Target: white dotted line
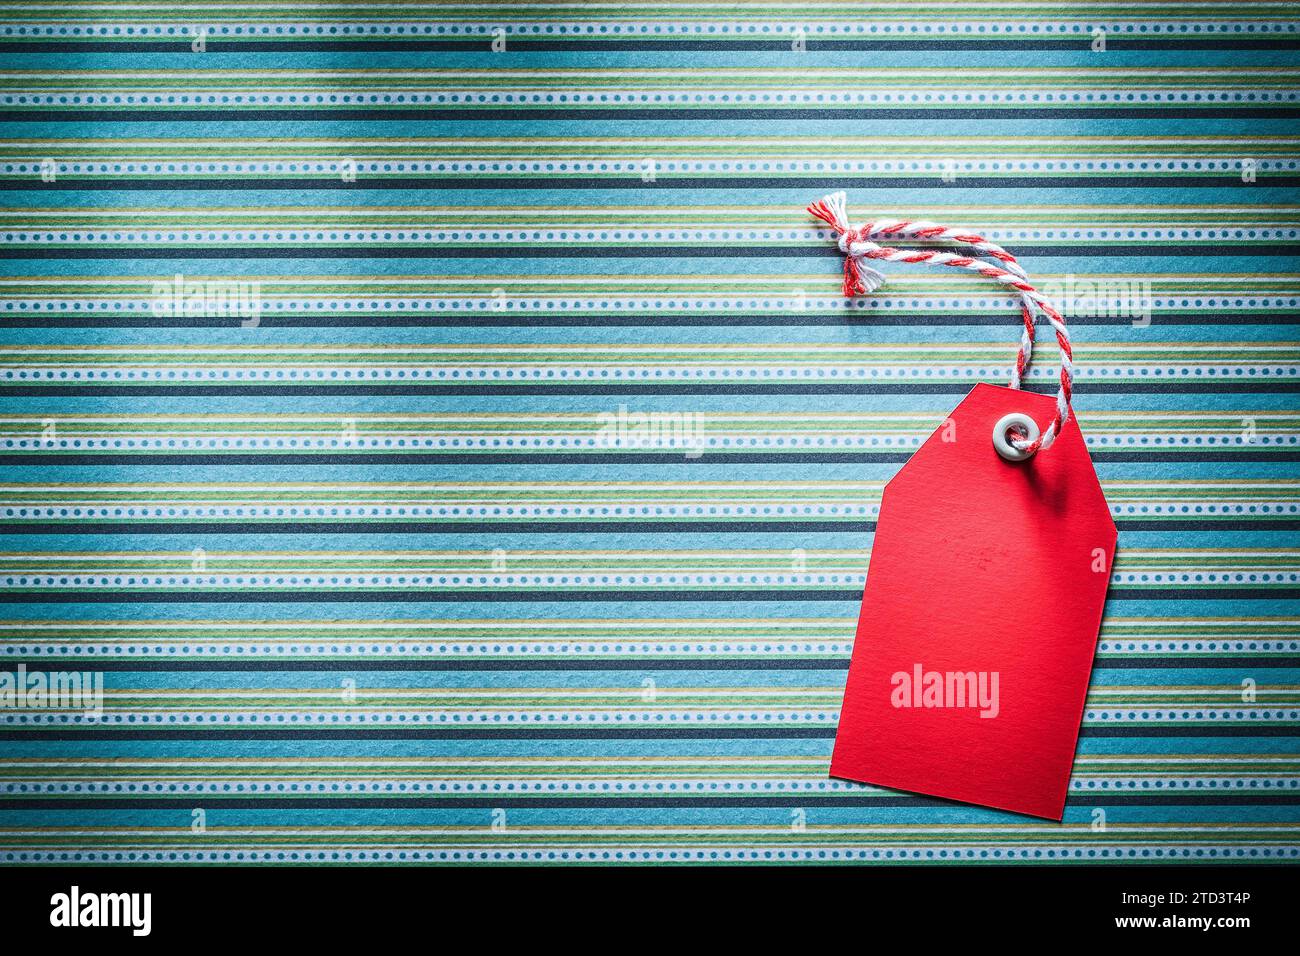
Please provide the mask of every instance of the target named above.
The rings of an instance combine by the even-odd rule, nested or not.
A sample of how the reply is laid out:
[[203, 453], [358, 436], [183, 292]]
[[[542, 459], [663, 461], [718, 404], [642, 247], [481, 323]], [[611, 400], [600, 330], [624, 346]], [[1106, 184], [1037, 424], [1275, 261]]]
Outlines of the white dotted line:
[[[308, 657], [426, 656], [437, 657], [521, 657], [566, 658], [576, 656], [702, 657], [733, 656], [781, 657], [847, 657], [852, 650], [852, 641], [785, 642], [781, 643], [737, 641], [649, 643], [570, 640], [554, 644], [457, 641], [433, 643], [352, 641], [297, 643], [144, 643], [137, 645], [125, 639], [115, 643], [40, 644], [7, 643], [0, 647], [0, 657], [84, 658], [105, 657], [141, 658], [250, 656], [275, 658]], [[1203, 653], [1208, 654], [1300, 654], [1299, 641], [1169, 641], [1102, 641], [1098, 650], [1102, 655]]]
[[[875, 517], [879, 511], [879, 504], [740, 505], [736, 504], [710, 504], [592, 505], [549, 503], [540, 505], [320, 506], [77, 506], [0, 507], [0, 516], [21, 520], [76, 519], [90, 520], [127, 519], [162, 519], [185, 520], [226, 518], [230, 519], [403, 518], [476, 519], [486, 518], [515, 519], [642, 517], [655, 518], [705, 517], [793, 517], [830, 516], [850, 518]], [[1300, 511], [1300, 506], [1291, 506], [1291, 512]]]
[[103, 656], [141, 658], [188, 656], [198, 657], [215, 656], [315, 657], [334, 656], [356, 657], [402, 655], [453, 657], [525, 657], [566, 658], [574, 655], [619, 656], [631, 655], [657, 657], [737, 655], [767, 657], [790, 656], [848, 657], [853, 642], [831, 641], [814, 643], [686, 642], [656, 643], [618, 642], [586, 642], [574, 640], [553, 644], [522, 644], [458, 642], [444, 643], [382, 643], [352, 642], [288, 644], [252, 643], [220, 643], [200, 644], [189, 641], [182, 644], [98, 644], [78, 643], [75, 648], [60, 644], [0, 644], [0, 657], [85, 657]]
[[[650, 586], [738, 587], [743, 586], [799, 587], [862, 587], [864, 575], [831, 572], [803, 574], [746, 573], [720, 574], [524, 574], [372, 574], [355, 572], [346, 574], [132, 574], [120, 575], [27, 573], [0, 575], [0, 587], [9, 588], [246, 588], [333, 589], [341, 587], [360, 589], [402, 587], [443, 588], [529, 588], [563, 586], [588, 588]], [[1300, 572], [1238, 571], [1212, 572], [1194, 571], [1148, 572], [1114, 572], [1111, 581], [1114, 586], [1199, 584], [1210, 585], [1293, 585], [1300, 581]]]
[[[667, 438], [657, 441], [610, 443], [594, 437], [560, 435], [524, 436], [415, 436], [345, 439], [336, 437], [284, 436], [258, 438], [249, 436], [147, 438], [134, 436], [106, 438], [0, 438], [0, 450], [37, 451], [100, 450], [266, 450], [292, 448], [300, 450], [351, 451], [387, 449], [421, 450], [514, 449], [556, 450], [585, 449], [696, 450], [700, 448], [917, 448], [928, 436], [920, 433], [912, 435], [815, 435], [713, 436], [687, 441]], [[1300, 445], [1300, 436], [1257, 434], [1249, 438], [1240, 434], [1206, 433], [1195, 435], [1131, 434], [1118, 436], [1086, 435], [1085, 444], [1095, 447], [1238, 447], [1247, 446], [1274, 447]]]
[[[211, 520], [218, 519], [259, 520], [282, 519], [302, 520], [383, 519], [582, 519], [645, 518], [658, 519], [716, 517], [731, 518], [770, 517], [799, 518], [817, 517], [874, 518], [879, 515], [879, 504], [832, 503], [782, 504], [721, 504], [659, 503], [642, 505], [550, 503], [531, 505], [227, 505], [195, 506], [173, 505], [120, 505], [86, 506], [62, 504], [35, 506], [0, 506], [0, 516], [14, 520]], [[1282, 516], [1300, 514], [1300, 504], [1278, 502], [1165, 504], [1146, 502], [1111, 506], [1111, 512], [1118, 516], [1148, 515], [1169, 517], [1199, 515], [1219, 516], [1256, 515]]]
[[895, 23], [742, 21], [664, 22], [630, 20], [619, 22], [597, 21], [563, 23], [528, 21], [505, 23], [446, 23], [375, 22], [343, 24], [301, 21], [268, 24], [225, 21], [199, 24], [96, 23], [92, 24], [36, 23], [8, 24], [0, 29], [0, 36], [63, 38], [68, 37], [96, 37], [119, 38], [168, 37], [189, 40], [199, 28], [210, 36], [299, 38], [439, 36], [491, 38], [497, 29], [504, 29], [507, 36], [588, 36], [791, 37], [796, 27], [806, 35], [827, 37], [1013, 35], [1057, 35], [1090, 37], [1096, 28], [1119, 34], [1183, 35], [1286, 34], [1297, 32], [1293, 21], [1203, 20], [1172, 22], [1141, 20], [1109, 21], [1078, 19], [1071, 21], [906, 21]]
[[[803, 298], [718, 298], [700, 299], [627, 297], [579, 298], [495, 297], [422, 299], [418, 298], [366, 299], [279, 299], [262, 294], [260, 314], [405, 312], [617, 312], [670, 311], [691, 312], [747, 311], [802, 312], [856, 310], [946, 312], [988, 308], [988, 300], [934, 296], [919, 297], [900, 294], [884, 298], [807, 297]], [[1300, 297], [1254, 295], [1246, 297], [1208, 296], [1143, 296], [1144, 303], [1149, 298], [1152, 311], [1207, 311], [1248, 309], [1265, 310], [1293, 310], [1300, 307]], [[155, 314], [155, 304], [150, 298], [119, 300], [73, 298], [65, 299], [7, 299], [0, 302], [0, 312], [115, 312]]]
[[[534, 574], [428, 574], [430, 575], [353, 573], [333, 575], [307, 574], [138, 574], [118, 575], [29, 573], [0, 575], [0, 588], [106, 588], [141, 587], [284, 588], [482, 587], [497, 588], [556, 586], [586, 587], [657, 586], [862, 586], [863, 575], [829, 572], [809, 574], [736, 573], [732, 574]], [[1147, 572], [1114, 572], [1111, 581], [1116, 586], [1157, 584], [1170, 585], [1191, 583], [1216, 585], [1251, 584], [1296, 584], [1300, 579], [1298, 572], [1238, 571], [1212, 572], [1195, 571]]]
[[[703, 780], [666, 778], [649, 781], [631, 780], [576, 781], [562, 778], [545, 778], [502, 782], [436, 778], [426, 780], [410, 779], [355, 778], [305, 781], [285, 778], [268, 779], [155, 781], [150, 782], [8, 781], [0, 784], [0, 794], [221, 794], [226, 793], [263, 794], [287, 793], [302, 794], [585, 794], [816, 793], [877, 793], [881, 790], [832, 780], [805, 780], [786, 778], [752, 780], [719, 778]], [[1097, 780], [1074, 779], [1069, 787], [1076, 792], [1132, 792], [1208, 790], [1219, 792], [1252, 790], [1269, 791], [1300, 789], [1300, 779], [1293, 777], [1261, 778], [1210, 777], [1204, 778], [1156, 778], [1132, 776]]]
[[573, 89], [566, 92], [517, 90], [443, 92], [414, 89], [375, 92], [195, 93], [170, 92], [0, 93], [0, 107], [86, 107], [90, 108], [177, 107], [263, 108], [267, 107], [334, 108], [423, 107], [579, 107], [644, 106], [690, 108], [774, 106], [863, 106], [867, 107], [937, 105], [956, 107], [1006, 106], [1023, 108], [1047, 104], [1065, 106], [1106, 105], [1122, 106], [1206, 104], [1223, 105], [1295, 103], [1300, 97], [1300, 91], [1256, 89], [1245, 91], [1226, 88], [1189, 91], [1176, 89], [1055, 91], [998, 90], [961, 92], [941, 89], [883, 92], [840, 89], [832, 92], [725, 90], [699, 91], [664, 90], [590, 91]]
[[[487, 726], [587, 725], [742, 724], [800, 724], [835, 725], [839, 713], [825, 710], [799, 710], [773, 707], [761, 711], [695, 710], [611, 711], [432, 711], [375, 711], [266, 713], [249, 711], [187, 712], [105, 711], [101, 713], [0, 710], [0, 726], [161, 726], [165, 725], [316, 726], [348, 725]], [[1248, 723], [1294, 722], [1300, 719], [1300, 709], [1277, 707], [1198, 707], [1192, 705], [1175, 707], [1117, 708], [1088, 708], [1084, 713], [1085, 724], [1170, 722], [1200, 724], [1217, 722]]]
[[[1180, 157], [1148, 157], [1141, 159], [940, 159], [890, 160], [836, 159], [704, 160], [655, 157], [655, 175], [784, 173], [793, 174], [868, 174], [911, 173], [921, 175], [940, 175], [956, 171], [968, 174], [1063, 173], [1176, 173], [1219, 172], [1237, 175], [1241, 170], [1241, 160]], [[647, 159], [560, 160], [454, 160], [420, 161], [383, 158], [371, 160], [350, 160], [358, 175], [373, 176], [426, 174], [439, 175], [495, 174], [642, 175]], [[196, 176], [245, 175], [339, 175], [341, 160], [285, 161], [226, 160], [201, 162], [154, 159], [131, 161], [68, 161], [58, 163], [59, 175]], [[1300, 158], [1261, 157], [1253, 162], [1258, 173], [1300, 170]], [[35, 176], [44, 171], [41, 162], [0, 162], [0, 175]]]
[[688, 586], [713, 587], [766, 586], [782, 587], [819, 586], [862, 587], [863, 573], [842, 574], [833, 572], [800, 574], [745, 573], [719, 574], [521, 574], [374, 574], [353, 572], [348, 574], [124, 574], [108, 575], [86, 574], [0, 574], [0, 587], [13, 588], [257, 588], [379, 588], [402, 587], [436, 588], [504, 588], [573, 587]]
[[7, 864], [40, 863], [110, 864], [115, 863], [296, 863], [327, 864], [388, 863], [477, 864], [565, 863], [588, 864], [633, 863], [674, 863], [869, 862], [990, 861], [1123, 861], [1209, 859], [1262, 861], [1300, 858], [1300, 845], [1261, 844], [1245, 847], [1226, 844], [1165, 846], [1164, 844], [1092, 847], [1053, 845], [1036, 847], [945, 845], [918, 847], [861, 848], [855, 847], [799, 848], [709, 847], [685, 849], [652, 848], [482, 849], [328, 849], [264, 850], [247, 848], [219, 850], [161, 849], [88, 850], [0, 849], [0, 862]]
[[[332, 381], [357, 382], [426, 380], [449, 381], [565, 381], [590, 380], [647, 381], [652, 379], [746, 381], [778, 379], [813, 380], [838, 379], [869, 379], [922, 380], [933, 379], [986, 380], [1005, 371], [994, 365], [866, 366], [861, 365], [760, 367], [718, 365], [695, 367], [513, 366], [411, 366], [291, 366], [275, 368], [236, 366], [142, 368], [125, 366], [11, 367], [0, 369], [0, 381], [95, 383], [100, 382], [309, 382]], [[1178, 363], [1157, 365], [1090, 365], [1079, 370], [1079, 377], [1094, 380], [1145, 378], [1210, 378], [1227, 379], [1296, 377], [1300, 372], [1300, 366], [1284, 364], [1209, 365]], [[1053, 379], [1053, 369], [1038, 368], [1026, 376], [1046, 381]]]
[[[821, 229], [744, 228], [726, 227], [685, 229], [663, 228], [636, 229], [595, 227], [574, 229], [552, 228], [531, 229], [507, 228], [473, 229], [450, 226], [404, 228], [270, 227], [204, 229], [136, 228], [4, 230], [0, 235], [5, 243], [21, 244], [284, 243], [355, 243], [512, 244], [559, 243], [809, 243], [830, 235]], [[985, 231], [989, 238], [1018, 243], [1084, 241], [1213, 242], [1217, 241], [1284, 242], [1300, 239], [1300, 228], [1284, 227], [1162, 228], [991, 228]], [[1098, 278], [1099, 288], [1087, 296], [1107, 294], [1107, 278]]]
[[340, 725], [534, 726], [538, 725], [761, 724], [802, 724], [833, 725], [838, 719], [837, 712], [772, 708], [762, 711], [687, 710], [679, 711], [587, 711], [549, 712], [399, 711], [369, 712], [358, 710], [343, 713], [302, 711], [292, 713], [224, 712], [119, 712], [107, 710], [100, 714], [88, 715], [80, 712], [46, 713], [0, 709], [0, 725], [41, 726], [91, 725], [95, 726], [228, 725], [259, 726], [282, 725], [307, 726]]

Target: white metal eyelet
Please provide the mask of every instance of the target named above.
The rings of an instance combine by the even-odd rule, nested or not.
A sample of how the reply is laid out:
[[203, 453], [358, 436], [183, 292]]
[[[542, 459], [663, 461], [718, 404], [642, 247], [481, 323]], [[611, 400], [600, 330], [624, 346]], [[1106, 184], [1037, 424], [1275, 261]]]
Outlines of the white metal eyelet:
[[1008, 431], [1013, 427], [1019, 426], [1025, 433], [1025, 439], [1031, 442], [1036, 440], [1040, 434], [1039, 425], [1028, 415], [1017, 411], [1006, 415], [999, 419], [994, 428], [992, 438], [997, 453], [1006, 460], [1016, 462], [1027, 460], [1034, 453], [1015, 447], [1008, 438]]

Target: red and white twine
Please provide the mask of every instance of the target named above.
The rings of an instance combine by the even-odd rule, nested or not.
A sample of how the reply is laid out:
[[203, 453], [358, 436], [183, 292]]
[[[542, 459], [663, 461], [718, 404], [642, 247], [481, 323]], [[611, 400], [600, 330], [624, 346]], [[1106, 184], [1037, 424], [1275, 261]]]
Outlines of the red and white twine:
[[[1009, 438], [1011, 444], [1028, 455], [1049, 448], [1070, 418], [1073, 372], [1070, 338], [1063, 315], [1028, 281], [1028, 276], [1011, 253], [973, 232], [922, 221], [878, 220], [853, 228], [848, 221], [845, 192], [835, 192], [808, 206], [808, 212], [832, 227], [844, 257], [844, 296], [872, 293], [884, 283], [885, 275], [866, 264], [865, 260], [934, 264], [965, 269], [999, 281], [1015, 292], [1021, 303], [1023, 329], [1010, 386], [1019, 389], [1033, 352], [1036, 313], [1041, 312], [1052, 326], [1060, 349], [1060, 385], [1056, 398], [1056, 415], [1037, 439]], [[972, 256], [934, 249], [901, 250], [880, 245], [876, 240], [902, 239], [955, 242], [971, 248], [980, 255], [996, 261], [997, 265]]]

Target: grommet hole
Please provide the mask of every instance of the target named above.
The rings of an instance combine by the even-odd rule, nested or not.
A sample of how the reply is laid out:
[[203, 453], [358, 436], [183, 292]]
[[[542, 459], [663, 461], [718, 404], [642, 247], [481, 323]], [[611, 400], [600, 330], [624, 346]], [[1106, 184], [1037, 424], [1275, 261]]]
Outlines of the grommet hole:
[[994, 427], [992, 439], [997, 453], [1006, 460], [1015, 462], [1024, 461], [1034, 453], [1018, 447], [1015, 442], [1033, 442], [1040, 436], [1040, 430], [1033, 418], [1023, 412], [1014, 412], [1001, 417]]

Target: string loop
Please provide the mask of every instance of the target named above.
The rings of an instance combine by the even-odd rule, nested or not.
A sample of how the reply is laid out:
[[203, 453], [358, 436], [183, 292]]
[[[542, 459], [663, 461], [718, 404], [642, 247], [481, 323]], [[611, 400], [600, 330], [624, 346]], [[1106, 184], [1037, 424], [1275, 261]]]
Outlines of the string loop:
[[[1053, 328], [1060, 349], [1061, 365], [1055, 417], [1037, 438], [1011, 437], [1007, 442], [1027, 456], [1050, 447], [1071, 416], [1073, 373], [1071, 344], [1064, 317], [1029, 281], [1028, 275], [1011, 253], [981, 236], [964, 229], [947, 227], [928, 221], [880, 220], [852, 228], [848, 219], [845, 192], [835, 192], [808, 206], [808, 212], [831, 227], [844, 258], [843, 294], [847, 297], [872, 293], [884, 285], [885, 275], [867, 264], [867, 260], [918, 263], [964, 269], [1001, 282], [1020, 299], [1023, 328], [1010, 387], [1020, 388], [1033, 354], [1036, 315], [1041, 313]], [[970, 248], [981, 258], [935, 249], [899, 250], [876, 242], [898, 239], [953, 242]]]

